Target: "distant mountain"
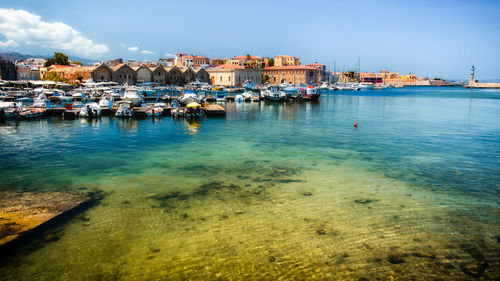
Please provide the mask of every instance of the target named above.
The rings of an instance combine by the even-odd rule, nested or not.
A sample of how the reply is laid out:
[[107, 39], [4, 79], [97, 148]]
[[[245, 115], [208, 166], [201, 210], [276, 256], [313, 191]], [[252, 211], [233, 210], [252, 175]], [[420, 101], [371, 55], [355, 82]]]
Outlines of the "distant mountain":
[[[14, 61], [19, 60], [23, 60], [29, 58], [44, 58], [44, 59], [52, 57], [54, 55], [27, 55], [21, 54], [17, 52], [9, 52], [5, 53], [0, 53], [0, 59]], [[78, 61], [85, 65], [92, 65], [99, 61], [95, 60], [87, 59], [74, 56], [68, 56], [69, 60], [74, 61]]]

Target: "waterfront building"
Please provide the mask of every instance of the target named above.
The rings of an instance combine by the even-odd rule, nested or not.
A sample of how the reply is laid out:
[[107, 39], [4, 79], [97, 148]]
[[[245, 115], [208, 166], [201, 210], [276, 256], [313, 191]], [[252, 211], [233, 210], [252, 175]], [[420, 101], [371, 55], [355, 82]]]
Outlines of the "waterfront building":
[[101, 63], [100, 65], [96, 66], [92, 72], [91, 76], [94, 82], [108, 82], [113, 80], [113, 69], [105, 63]]
[[210, 59], [206, 57], [202, 56], [193, 56], [193, 66], [194, 68], [203, 67], [208, 67], [210, 64]]
[[179, 67], [175, 66], [173, 66], [173, 67], [165, 69], [167, 72], [167, 78], [168, 84], [173, 85], [183, 85], [184, 83], [184, 74]]
[[224, 64], [217, 66], [218, 67], [206, 69], [210, 76], [210, 81], [212, 85], [227, 86], [237, 86], [242, 84], [247, 81], [252, 82], [258, 84], [262, 83], [262, 70], [258, 69], [252, 69], [241, 66], [229, 64]]
[[246, 68], [261, 68], [261, 69], [267, 66], [268, 60], [267, 58], [265, 59], [261, 57], [257, 56], [245, 55], [247, 56], [236, 56], [231, 59], [228, 63], [237, 65], [242, 66]]
[[162, 65], [158, 65], [156, 66], [151, 66], [148, 68], [152, 71], [153, 75], [153, 82], [163, 85], [167, 83], [167, 73], [165, 69]]
[[320, 77], [318, 78], [320, 82], [321, 81], [326, 81], [325, 79], [327, 75], [326, 74], [326, 65], [320, 63], [314, 62], [316, 63], [307, 64], [306, 66], [312, 67], [319, 70], [319, 73]]
[[210, 75], [206, 70], [205, 68], [198, 68], [193, 70], [196, 74], [196, 80], [200, 82], [210, 83]]
[[5, 60], [0, 60], [0, 78], [3, 80], [17, 80], [17, 73], [15, 64], [11, 61]]
[[131, 67], [127, 64], [119, 64], [113, 68], [113, 81], [118, 83], [121, 84], [127, 84], [131, 85], [136, 84], [136, 73], [132, 67]]
[[134, 67], [132, 68], [136, 73], [136, 79], [137, 83], [148, 83], [153, 81], [153, 71], [145, 64], [143, 64], [138, 67]]
[[279, 55], [274, 57], [274, 66], [280, 67], [281, 66], [296, 66], [300, 65], [300, 61], [298, 57], [296, 57], [285, 55]]
[[182, 68], [184, 80], [184, 83], [187, 84], [191, 82], [196, 81], [196, 74], [191, 67], [186, 67], [188, 68]]
[[16, 66], [17, 78], [19, 80], [40, 80], [40, 72], [39, 68], [35, 66], [24, 65], [22, 66]]
[[317, 68], [309, 66], [302, 66], [298, 65], [296, 66], [277, 66], [267, 67], [262, 70], [264, 77], [269, 79], [269, 82], [274, 85], [279, 85], [284, 82], [296, 84], [303, 84], [314, 83], [319, 84], [321, 81], [321, 71]]

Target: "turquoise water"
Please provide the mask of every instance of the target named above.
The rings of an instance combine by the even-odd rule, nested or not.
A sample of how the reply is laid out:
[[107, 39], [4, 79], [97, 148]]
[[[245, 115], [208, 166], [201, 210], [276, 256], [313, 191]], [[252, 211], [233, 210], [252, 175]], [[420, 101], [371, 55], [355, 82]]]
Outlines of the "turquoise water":
[[[498, 278], [500, 255], [500, 90], [468, 90], [457, 88], [406, 88], [355, 92], [324, 92], [319, 103], [227, 103], [227, 118], [119, 120], [107, 117], [95, 121], [50, 119], [0, 125], [0, 190], [103, 190], [106, 195], [102, 201], [78, 217], [56, 229], [60, 239], [54, 242], [38, 243], [35, 251], [28, 245], [0, 267], [0, 279], [48, 280], [131, 279], [343, 279], [473, 279], [463, 271], [464, 264], [487, 263], [489, 267], [482, 274], [482, 278]], [[399, 256], [404, 262], [394, 262], [393, 256]]]

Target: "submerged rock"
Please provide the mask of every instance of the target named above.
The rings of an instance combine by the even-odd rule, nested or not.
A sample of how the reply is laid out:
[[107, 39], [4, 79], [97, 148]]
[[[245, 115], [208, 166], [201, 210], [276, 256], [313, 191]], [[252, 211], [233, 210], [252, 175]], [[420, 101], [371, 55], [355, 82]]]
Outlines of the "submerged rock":
[[416, 252], [413, 252], [412, 255], [416, 257], [427, 258], [431, 259], [435, 259], [437, 257], [433, 254], [427, 253]]
[[479, 278], [486, 270], [489, 266], [490, 265], [486, 262], [482, 262], [474, 261], [476, 262], [466, 263], [462, 263], [460, 266], [461, 270], [468, 275], [469, 275], [475, 278]]
[[356, 203], [363, 204], [371, 203], [373, 201], [369, 199], [357, 199], [353, 201]]
[[388, 256], [388, 261], [392, 264], [400, 264], [405, 262], [405, 261], [403, 256], [398, 254], [392, 254]]
[[319, 235], [325, 235], [326, 234], [325, 230], [321, 229], [317, 229], [319, 230], [316, 230], [316, 233]]
[[314, 195], [310, 192], [305, 192], [301, 194], [304, 196], [312, 196]]

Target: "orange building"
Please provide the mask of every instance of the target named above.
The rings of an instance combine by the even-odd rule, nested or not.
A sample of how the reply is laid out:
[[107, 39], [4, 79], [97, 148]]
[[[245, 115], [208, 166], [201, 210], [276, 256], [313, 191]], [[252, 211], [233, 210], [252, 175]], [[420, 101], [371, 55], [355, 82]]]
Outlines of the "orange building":
[[319, 84], [321, 80], [321, 70], [310, 66], [302, 66], [277, 66], [267, 67], [262, 70], [262, 74], [263, 74], [265, 78], [269, 78], [269, 82], [274, 85], [279, 85], [285, 82], [295, 84], [303, 84], [314, 83]]

